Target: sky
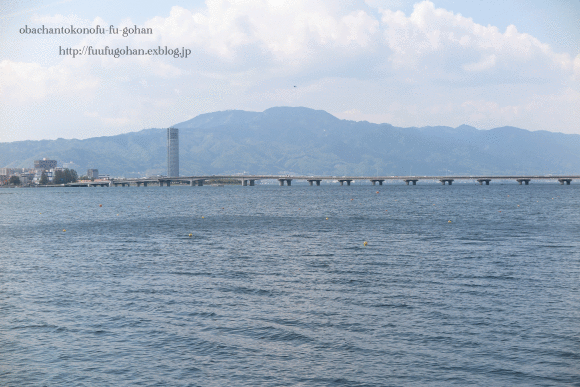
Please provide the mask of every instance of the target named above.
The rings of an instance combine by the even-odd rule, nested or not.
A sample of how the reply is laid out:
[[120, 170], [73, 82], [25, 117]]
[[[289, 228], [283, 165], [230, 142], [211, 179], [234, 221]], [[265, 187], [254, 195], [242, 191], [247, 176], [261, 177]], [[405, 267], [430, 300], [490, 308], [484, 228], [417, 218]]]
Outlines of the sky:
[[[409, 127], [470, 125], [483, 130], [507, 125], [527, 129], [580, 134], [580, 0], [442, 1], [370, 0], [347, 1], [335, 0], [246, 0], [166, 1], [2, 0], [0, 7], [0, 142], [64, 138], [82, 139], [137, 131], [148, 128], [165, 128], [204, 113], [233, 109], [259, 111], [278, 106], [301, 106], [326, 111], [339, 118]], [[26, 30], [45, 28], [102, 28], [105, 34], [34, 34]], [[167, 55], [95, 55], [121, 49], [162, 51], [166, 48], [188, 57]], [[123, 34], [123, 28], [135, 28], [152, 34]], [[84, 51], [84, 55], [66, 55], [73, 50]]]

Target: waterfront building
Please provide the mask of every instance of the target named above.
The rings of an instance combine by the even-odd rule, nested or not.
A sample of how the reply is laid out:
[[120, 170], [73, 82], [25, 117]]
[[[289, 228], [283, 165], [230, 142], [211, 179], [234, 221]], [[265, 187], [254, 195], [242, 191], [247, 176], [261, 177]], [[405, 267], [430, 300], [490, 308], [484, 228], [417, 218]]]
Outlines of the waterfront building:
[[43, 160], [35, 160], [34, 163], [34, 169], [38, 169], [47, 170], [53, 169], [57, 167], [57, 161], [55, 160], [49, 160], [45, 158], [41, 159]]
[[177, 128], [167, 128], [167, 161], [168, 165], [167, 174], [168, 177], [179, 177], [179, 137]]
[[88, 169], [87, 172], [87, 177], [90, 179], [98, 179], [99, 177], [98, 169]]

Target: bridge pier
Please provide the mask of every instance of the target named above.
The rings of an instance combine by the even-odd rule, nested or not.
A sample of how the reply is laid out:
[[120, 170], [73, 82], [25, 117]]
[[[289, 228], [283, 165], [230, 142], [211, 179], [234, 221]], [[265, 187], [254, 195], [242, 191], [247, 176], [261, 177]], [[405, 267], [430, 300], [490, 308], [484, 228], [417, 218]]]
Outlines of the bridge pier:
[[317, 186], [320, 186], [321, 180], [315, 179], [309, 179], [307, 180], [310, 186], [313, 186], [313, 183], [316, 183]]
[[242, 179], [242, 186], [247, 186], [248, 182], [248, 180], [244, 179]]
[[146, 187], [147, 187], [147, 182], [143, 182], [143, 186]]
[[521, 183], [525, 183], [525, 185], [529, 185], [529, 183], [531, 179], [516, 179], [516, 180], [520, 186], [521, 185], [523, 184]]
[[249, 185], [251, 186], [255, 186], [255, 180], [249, 180]]
[[562, 185], [567, 184], [565, 185], [570, 185], [572, 180], [573, 179], [558, 179], [559, 183]]
[[452, 181], [453, 183], [454, 179], [440, 179], [441, 184], [444, 185], [447, 183], [449, 184], [447, 185], [452, 185]]
[[407, 186], [408, 185], [409, 185], [410, 182], [412, 182], [412, 185], [416, 185], [416, 184], [418, 180], [419, 179], [406, 179], [404, 180]]
[[341, 187], [345, 181], [349, 187], [350, 186], [352, 181], [353, 180], [347, 179], [341, 179], [343, 180], [339, 180]]
[[284, 182], [286, 182], [287, 186], [291, 186], [291, 183], [292, 179], [278, 179], [279, 181], [280, 186], [284, 186]]
[[369, 180], [372, 182], [372, 185], [376, 185], [377, 181], [379, 184], [379, 185], [383, 185], [384, 180], [380, 179], [373, 179]]
[[484, 181], [486, 185], [490, 185], [489, 184], [491, 180], [492, 179], [477, 179], [477, 180], [481, 186], [482, 184], [483, 186]]

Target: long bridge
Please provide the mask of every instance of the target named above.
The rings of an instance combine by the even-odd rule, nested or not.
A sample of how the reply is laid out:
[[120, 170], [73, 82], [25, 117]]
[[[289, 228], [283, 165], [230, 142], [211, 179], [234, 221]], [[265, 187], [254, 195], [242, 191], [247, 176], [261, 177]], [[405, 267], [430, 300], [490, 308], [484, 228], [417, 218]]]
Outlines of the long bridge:
[[156, 177], [125, 179], [113, 179], [106, 181], [79, 182], [66, 184], [71, 187], [122, 186], [122, 187], [131, 185], [140, 186], [156, 185], [169, 187], [172, 183], [185, 184], [192, 186], [203, 186], [205, 181], [228, 180], [239, 180], [243, 186], [254, 186], [256, 181], [263, 180], [277, 180], [280, 186], [290, 186], [293, 180], [305, 181], [312, 185], [320, 186], [322, 181], [330, 181], [349, 186], [356, 181], [368, 181], [375, 185], [383, 185], [384, 181], [395, 180], [404, 182], [408, 185], [416, 185], [420, 180], [437, 181], [444, 185], [450, 185], [457, 180], [471, 180], [476, 181], [481, 185], [489, 185], [492, 180], [515, 180], [521, 185], [528, 185], [531, 180], [556, 180], [563, 185], [570, 185], [572, 180], [580, 179], [580, 175], [564, 175], [560, 176], [546, 175], [470, 176], [366, 176], [299, 176], [277, 175], [202, 175], [198, 176], [162, 177]]

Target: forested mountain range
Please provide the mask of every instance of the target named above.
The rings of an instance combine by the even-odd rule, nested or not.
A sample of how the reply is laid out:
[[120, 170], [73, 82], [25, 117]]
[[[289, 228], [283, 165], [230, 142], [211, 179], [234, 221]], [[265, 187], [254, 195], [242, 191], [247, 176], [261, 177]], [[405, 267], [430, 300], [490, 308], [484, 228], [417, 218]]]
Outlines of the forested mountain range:
[[[442, 126], [415, 128], [401, 128], [386, 124], [341, 120], [324, 111], [305, 108], [278, 107], [259, 112], [232, 110], [204, 114], [173, 126], [180, 129], [180, 175], [249, 173], [254, 174], [378, 175], [539, 174], [580, 174], [580, 135], [565, 134], [546, 131], [529, 131], [513, 127], [503, 127], [486, 130], [480, 130], [465, 125], [455, 128]], [[80, 176], [89, 168], [98, 168], [100, 172], [115, 176], [135, 177], [167, 173], [166, 129], [146, 129], [141, 131], [112, 136], [91, 138], [83, 140], [65, 139], [0, 143], [0, 167], [32, 167], [34, 160], [45, 158], [76, 164]]]

